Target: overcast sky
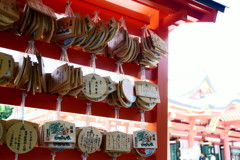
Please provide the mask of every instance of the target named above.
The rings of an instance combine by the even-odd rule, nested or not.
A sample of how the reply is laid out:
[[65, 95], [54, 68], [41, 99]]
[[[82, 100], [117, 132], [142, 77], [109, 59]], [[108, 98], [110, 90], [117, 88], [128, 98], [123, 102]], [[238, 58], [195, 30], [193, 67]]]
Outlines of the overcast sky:
[[[227, 4], [229, 8], [226, 9], [225, 13], [219, 13], [217, 19], [216, 23], [192, 23], [184, 24], [178, 27], [171, 32], [169, 36], [169, 79], [175, 79], [180, 78], [185, 75], [193, 74], [200, 71], [205, 70], [213, 84], [217, 92], [233, 93], [240, 92], [240, 0], [229, 0]], [[188, 85], [187, 83], [182, 85]]]

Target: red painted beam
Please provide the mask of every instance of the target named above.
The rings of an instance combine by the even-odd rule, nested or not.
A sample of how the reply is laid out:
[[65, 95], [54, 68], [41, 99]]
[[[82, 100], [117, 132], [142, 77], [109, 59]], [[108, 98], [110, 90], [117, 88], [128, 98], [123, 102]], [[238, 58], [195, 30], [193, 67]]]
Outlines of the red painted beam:
[[[47, 148], [35, 147], [34, 149], [27, 153], [23, 154], [19, 154], [18, 160], [48, 160], [52, 159], [51, 153], [53, 152], [51, 150]], [[82, 159], [81, 155], [83, 154], [81, 153], [75, 149], [67, 149], [65, 150], [60, 152], [56, 152], [56, 159], [59, 160], [64, 160], [69, 159], [74, 160], [78, 160]], [[1, 160], [14, 160], [15, 158], [15, 154], [8, 149], [6, 145], [0, 145], [0, 150]], [[112, 160], [112, 158], [111, 158], [105, 154], [99, 151], [92, 154], [91, 153], [87, 159], [90, 160]], [[127, 154], [124, 154], [116, 159], [119, 159], [117, 160], [136, 159], [137, 157], [135, 154], [131, 153]], [[152, 160], [150, 156], [149, 158], [143, 158], [147, 160]]]
[[[80, 13], [82, 16], [88, 13], [91, 17], [95, 11], [100, 11], [99, 15], [101, 19], [107, 20], [111, 18], [111, 17], [115, 17], [117, 21], [118, 20], [122, 17], [124, 17], [127, 25], [127, 27], [131, 34], [140, 36], [141, 32], [140, 28], [146, 24], [150, 24], [150, 17], [147, 15], [142, 14], [137, 12], [138, 11], [133, 11], [130, 9], [124, 8], [120, 6], [112, 4], [111, 2], [103, 1], [104, 0], [98, 1], [99, 0], [90, 1], [86, 0], [84, 1], [76, 0], [72, 0], [72, 4], [71, 7], [74, 13]], [[55, 13], [62, 13], [66, 12], [64, 7], [66, 2], [66, 0], [59, 0], [56, 4], [56, 1], [43, 0], [43, 3], [54, 9]]]
[[183, 10], [179, 11], [170, 15], [165, 17], [165, 18], [162, 19], [160, 27], [164, 30], [166, 30], [169, 26], [174, 24], [178, 21], [180, 20], [187, 21], [187, 12]]
[[141, 12], [137, 10], [135, 11], [131, 10], [131, 6], [126, 0], [126, 7], [123, 7], [113, 3], [111, 1], [107, 1], [91, 0], [82, 0], [88, 3], [98, 7], [101, 8], [108, 10], [112, 12], [114, 12], [123, 16], [124, 17], [128, 17], [132, 19], [136, 19], [138, 21], [142, 22], [146, 24], [149, 24], [150, 22], [150, 17], [147, 15], [145, 15], [138, 12]]
[[[25, 105], [27, 107], [32, 107], [42, 109], [52, 110], [56, 110], [56, 100], [58, 96], [49, 94], [37, 93], [38, 94], [34, 95], [31, 93], [26, 93], [28, 94]], [[69, 112], [74, 113], [85, 114], [86, 112], [86, 103], [90, 101], [80, 100], [79, 100], [73, 97], [63, 97], [61, 110], [64, 112]], [[19, 106], [21, 103], [21, 95], [24, 91], [16, 89], [8, 88], [4, 87], [0, 87], [0, 103], [3, 104], [15, 105]], [[113, 118], [115, 117], [114, 112], [114, 107], [107, 105], [109, 104], [99, 102], [97, 103], [92, 103], [92, 115]], [[139, 115], [140, 110], [135, 108], [123, 108], [123, 106], [120, 110], [120, 119], [132, 120], [136, 121], [140, 121], [140, 113]], [[156, 111], [149, 111], [145, 113], [145, 116], [146, 122], [151, 122], [151, 123], [155, 122], [154, 119], [154, 112]]]

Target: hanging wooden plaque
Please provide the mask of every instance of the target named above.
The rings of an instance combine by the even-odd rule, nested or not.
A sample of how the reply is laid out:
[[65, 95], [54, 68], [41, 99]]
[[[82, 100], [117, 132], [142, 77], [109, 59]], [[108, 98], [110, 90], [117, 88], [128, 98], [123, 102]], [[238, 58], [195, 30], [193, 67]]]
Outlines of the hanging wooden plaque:
[[157, 148], [157, 136], [156, 132], [154, 132], [146, 130], [139, 130], [141, 131], [137, 131], [133, 132], [133, 147], [136, 148]]
[[155, 85], [155, 84], [143, 81], [137, 81], [136, 83], [135, 81], [135, 85], [136, 95], [139, 96], [153, 98], [160, 99], [158, 85]]
[[135, 102], [136, 98], [134, 92], [134, 83], [131, 81], [127, 79], [123, 79], [125, 80], [122, 80], [121, 84], [121, 88], [123, 96], [130, 102], [132, 103]]
[[75, 143], [76, 136], [75, 133], [75, 124], [73, 123], [68, 122], [59, 120], [58, 121], [54, 121], [45, 123], [44, 126], [44, 142], [56, 142], [61, 143], [66, 142], [71, 143]]
[[39, 1], [35, 0], [28, 0], [27, 3], [30, 8], [39, 12], [45, 15], [56, 19], [57, 18], [53, 9], [45, 5]]
[[28, 152], [33, 149], [37, 142], [37, 133], [33, 126], [31, 124], [27, 123], [17, 122], [19, 123], [16, 123], [9, 128], [6, 135], [6, 143], [9, 149], [14, 152], [19, 154]]
[[105, 79], [100, 76], [96, 74], [89, 74], [83, 77], [83, 94], [88, 97], [91, 98], [98, 98], [102, 96], [106, 93], [107, 87], [107, 85]]
[[17, 5], [16, 0], [1, 0], [0, 3], [0, 14], [2, 14], [7, 17], [8, 17], [13, 20], [16, 21], [18, 20], [20, 16], [19, 15], [19, 11]]
[[96, 152], [100, 147], [102, 140], [102, 135], [100, 131], [94, 127], [84, 127], [80, 132], [78, 136], [78, 142], [77, 140], [79, 150], [84, 153], [90, 154]]
[[9, 69], [9, 65], [7, 56], [5, 54], [1, 53], [0, 54], [0, 78], [4, 77], [6, 73], [7, 73]]
[[126, 153], [131, 151], [131, 136], [125, 133], [117, 131], [113, 132], [108, 132], [106, 133], [106, 137], [105, 144], [106, 142], [105, 152], [124, 152]]

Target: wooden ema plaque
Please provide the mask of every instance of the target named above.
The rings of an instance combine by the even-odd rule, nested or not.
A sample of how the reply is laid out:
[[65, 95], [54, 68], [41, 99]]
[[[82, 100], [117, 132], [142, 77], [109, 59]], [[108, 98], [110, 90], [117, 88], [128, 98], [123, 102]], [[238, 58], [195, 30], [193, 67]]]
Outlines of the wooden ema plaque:
[[54, 121], [45, 123], [44, 126], [44, 142], [53, 143], [75, 143], [76, 138], [75, 131], [75, 124], [73, 123], [68, 122], [59, 120], [58, 121]]
[[16, 0], [1, 0], [0, 3], [0, 14], [5, 16], [11, 19], [12, 20], [16, 21], [18, 20], [20, 16], [19, 15], [19, 11], [17, 5]]
[[136, 83], [135, 81], [136, 88], [135, 86], [136, 91], [136, 95], [138, 96], [151, 98], [160, 99], [158, 86], [152, 83], [147, 82], [143, 81], [137, 81]]
[[57, 18], [53, 9], [45, 5], [39, 1], [37, 0], [28, 0], [27, 3], [30, 8], [39, 12], [46, 15], [47, 16], [52, 17], [50, 18], [55, 18], [55, 19]]
[[0, 56], [0, 78], [4, 77], [8, 71], [9, 69], [8, 65], [9, 67], [9, 65], [7, 56], [5, 54], [1, 53]]
[[83, 77], [83, 94], [87, 97], [94, 99], [94, 98], [98, 98], [102, 96], [106, 93], [107, 89], [107, 85], [105, 79], [100, 76], [96, 74], [89, 74]]
[[132, 103], [135, 102], [136, 98], [134, 94], [134, 83], [131, 83], [133, 82], [127, 79], [123, 79], [125, 80], [122, 80], [121, 84], [121, 88], [122, 94], [127, 100], [128, 101]]
[[78, 148], [81, 152], [89, 154], [96, 152], [100, 147], [102, 140], [102, 135], [100, 131], [97, 128], [93, 127], [84, 127], [80, 132], [78, 136], [78, 141], [77, 139], [78, 147]]
[[158, 85], [156, 85], [152, 83], [145, 81], [139, 81], [135, 82], [135, 90], [137, 98], [136, 103], [138, 107], [139, 108], [143, 110], [148, 111], [154, 108], [157, 103], [160, 103], [160, 97], [159, 92]]
[[141, 131], [137, 131], [133, 132], [133, 147], [136, 148], [157, 148], [157, 136], [156, 132], [154, 132], [146, 130], [139, 130]]
[[152, 31], [150, 31], [150, 36], [152, 41], [152, 45], [154, 48], [154, 50], [159, 52], [159, 53], [163, 55], [167, 55], [167, 50], [165, 41]]
[[137, 131], [133, 132], [133, 147], [135, 151], [136, 154], [142, 157], [148, 157], [152, 155], [155, 151], [157, 147], [157, 136], [156, 132], [154, 132], [146, 130], [139, 130], [141, 131]]
[[113, 132], [110, 132], [106, 133], [105, 141], [105, 145], [106, 145], [104, 149], [106, 153], [107, 152], [116, 152], [127, 153], [131, 151], [131, 136], [125, 133], [117, 131]]
[[14, 152], [19, 154], [28, 152], [32, 150], [36, 144], [37, 142], [37, 133], [33, 126], [31, 124], [27, 123], [17, 122], [8, 129], [6, 136], [6, 143], [9, 149]]
[[[5, 131], [7, 134], [8, 129], [15, 124], [19, 122], [22, 122], [22, 120], [16, 119], [12, 119], [5, 122]], [[27, 121], [24, 121], [24, 124], [28, 123], [29, 124], [32, 126], [33, 126], [33, 127], [36, 131], [36, 132], [39, 136], [39, 125], [36, 123], [31, 122]], [[38, 140], [38, 144], [39, 146], [39, 142]]]

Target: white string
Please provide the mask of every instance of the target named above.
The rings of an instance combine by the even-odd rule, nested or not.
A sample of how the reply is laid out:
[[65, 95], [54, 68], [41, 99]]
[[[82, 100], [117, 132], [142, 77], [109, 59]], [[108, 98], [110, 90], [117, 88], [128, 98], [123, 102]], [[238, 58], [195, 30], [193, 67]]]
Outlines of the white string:
[[110, 128], [109, 119], [105, 119], [103, 122], [104, 129], [108, 132], [110, 131]]
[[116, 75], [117, 77], [117, 82], [118, 82], [124, 79], [125, 77], [124, 71], [122, 65], [122, 63], [120, 62], [118, 62], [116, 63], [117, 67]]
[[144, 110], [140, 110], [141, 120], [141, 129], [145, 129], [145, 111]]
[[75, 16], [71, 7], [72, 2], [70, 0], [66, 2], [65, 7], [65, 15], [69, 17], [75, 17]]
[[125, 78], [125, 74], [122, 66], [122, 63], [120, 63], [120, 70], [122, 74], [123, 78]]
[[15, 160], [18, 160], [18, 153], [15, 153]]
[[147, 29], [148, 29], [146, 24], [141, 28], [143, 37], [146, 38]]
[[24, 114], [25, 102], [27, 94], [26, 93], [22, 93], [21, 107], [21, 118], [23, 125], [24, 123]]
[[141, 71], [141, 79], [142, 81], [146, 81], [146, 70], [145, 66], [141, 66], [140, 73]]
[[117, 84], [120, 80], [120, 62], [117, 62], [116, 65], [117, 65], [116, 76], [117, 76], [116, 78], [117, 82], [116, 80]]
[[35, 44], [33, 40], [29, 40], [28, 42], [28, 46], [25, 52], [27, 54], [30, 56], [32, 62], [38, 62], [37, 57], [36, 59], [36, 54], [37, 50], [35, 46]]
[[99, 16], [100, 11], [99, 10], [94, 12], [94, 16], [92, 20], [93, 20], [94, 23], [98, 23], [101, 19]]
[[117, 160], [117, 157], [113, 157], [113, 160]]
[[122, 27], [126, 30], [127, 30], [126, 23], [125, 24], [125, 19], [123, 17], [119, 20], [120, 22], [120, 29]]
[[115, 131], [119, 131], [118, 120], [119, 122], [119, 112], [120, 108], [119, 107], [115, 107], [114, 109], [115, 113], [115, 124], [116, 122], [115, 127]]
[[61, 114], [60, 116], [61, 112], [61, 107], [62, 97], [60, 96], [58, 96], [56, 106], [56, 118], [57, 120], [61, 120]]
[[55, 152], [52, 152], [51, 155], [52, 156], [52, 160], [55, 160], [56, 154]]
[[82, 159], [83, 160], [87, 160], [88, 156], [89, 155], [85, 153], [81, 155]]
[[93, 69], [93, 73], [97, 72], [96, 71], [96, 60], [97, 58], [95, 54], [92, 54], [91, 59], [91, 66]]
[[67, 52], [67, 48], [62, 47], [62, 52], [61, 53], [60, 60], [61, 62], [65, 62], [69, 63], [69, 60]]
[[87, 114], [86, 121], [86, 126], [90, 126], [90, 118], [92, 117], [90, 117], [92, 113], [91, 112], [91, 107], [92, 103], [86, 103], [86, 116]]

